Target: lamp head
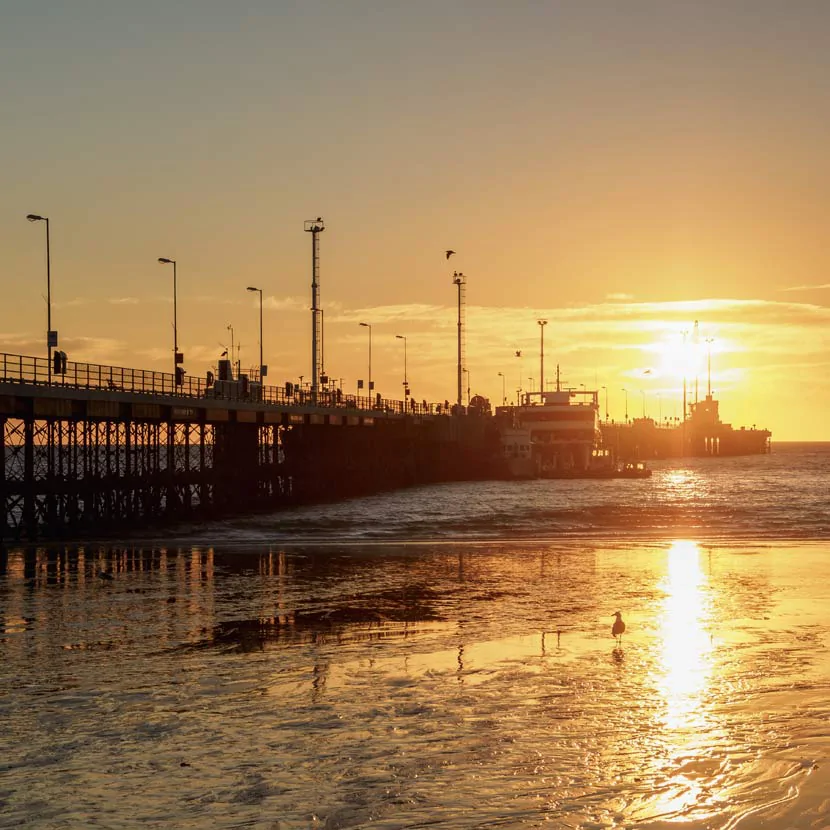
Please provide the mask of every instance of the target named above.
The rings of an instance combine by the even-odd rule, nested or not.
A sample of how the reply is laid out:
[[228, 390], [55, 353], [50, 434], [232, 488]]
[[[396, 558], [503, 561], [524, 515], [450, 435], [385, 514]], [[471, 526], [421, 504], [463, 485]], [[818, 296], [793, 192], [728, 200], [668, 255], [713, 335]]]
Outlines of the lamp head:
[[175, 264], [175, 260], [174, 260], [167, 258], [160, 257], [159, 259], [158, 257], [158, 262], [164, 264]]
[[36, 214], [28, 214], [26, 217], [28, 221], [32, 222], [39, 221], [43, 221], [47, 218]]
[[406, 337], [402, 335], [395, 335], [396, 339], [402, 339], [406, 340]]
[[247, 287], [247, 291], [252, 292], [260, 291], [261, 290], [255, 287], [249, 287], [251, 286]]
[[370, 324], [369, 324], [365, 322], [360, 322], [359, 325], [363, 327], [370, 327]]

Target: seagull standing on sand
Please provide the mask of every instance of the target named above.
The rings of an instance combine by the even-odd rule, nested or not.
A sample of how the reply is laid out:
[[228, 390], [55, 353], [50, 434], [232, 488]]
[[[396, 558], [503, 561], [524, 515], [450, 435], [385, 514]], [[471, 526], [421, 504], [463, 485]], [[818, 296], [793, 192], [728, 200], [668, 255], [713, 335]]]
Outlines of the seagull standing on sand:
[[622, 619], [621, 612], [617, 611], [614, 616], [615, 617], [615, 621], [612, 627], [612, 634], [620, 646], [622, 635], [625, 631], [626, 627], [625, 623]]

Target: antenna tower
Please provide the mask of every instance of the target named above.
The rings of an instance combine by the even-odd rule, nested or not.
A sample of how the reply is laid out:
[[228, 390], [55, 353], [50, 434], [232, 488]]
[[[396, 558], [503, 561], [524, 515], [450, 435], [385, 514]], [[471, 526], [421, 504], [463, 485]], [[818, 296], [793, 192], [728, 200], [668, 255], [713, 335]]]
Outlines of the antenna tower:
[[319, 268], [320, 264], [319, 247], [319, 234], [326, 229], [321, 216], [314, 220], [308, 220], [304, 222], [304, 231], [312, 233], [312, 308], [312, 378], [311, 385], [312, 399], [316, 400], [319, 389], [319, 384], [322, 373], [322, 343], [323, 339], [322, 324], [322, 310], [320, 306], [320, 279]]
[[693, 338], [693, 352], [695, 360], [695, 404], [697, 404], [699, 400], [698, 394], [699, 382], [698, 352], [699, 348], [699, 324], [697, 320], [694, 321]]
[[466, 367], [465, 329], [466, 325], [466, 276], [460, 272], [453, 272], [453, 282], [458, 288], [458, 306], [457, 325], [458, 329], [457, 342], [457, 404], [460, 410], [463, 400], [463, 372]]

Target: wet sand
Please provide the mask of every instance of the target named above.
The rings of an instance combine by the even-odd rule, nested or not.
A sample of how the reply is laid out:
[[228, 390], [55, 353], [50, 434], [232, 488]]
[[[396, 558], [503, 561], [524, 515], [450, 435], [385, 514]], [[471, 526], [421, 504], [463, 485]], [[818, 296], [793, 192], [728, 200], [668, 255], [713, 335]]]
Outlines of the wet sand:
[[[0, 581], [0, 740], [0, 827], [56, 827], [455, 828], [508, 827], [799, 828], [829, 826], [830, 635], [824, 619], [830, 592], [830, 546], [826, 543], [707, 546], [681, 541], [636, 545], [570, 541], [562, 545], [491, 543], [164, 550], [109, 548], [8, 554]], [[620, 647], [611, 638], [612, 614], [620, 609], [628, 626]]]

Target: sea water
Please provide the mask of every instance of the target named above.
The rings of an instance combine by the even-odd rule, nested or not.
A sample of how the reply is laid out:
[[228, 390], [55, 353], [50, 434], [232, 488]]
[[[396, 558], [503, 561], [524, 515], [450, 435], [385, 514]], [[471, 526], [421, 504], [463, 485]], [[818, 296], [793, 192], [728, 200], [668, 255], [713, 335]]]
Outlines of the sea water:
[[[784, 444], [768, 456], [659, 462], [651, 480], [491, 482], [444, 485], [167, 531], [159, 536], [31, 549], [9, 548], [0, 558], [0, 827], [411, 828], [559, 827], [564, 828], [824, 828], [830, 826], [830, 629], [825, 618], [830, 598], [830, 446]], [[616, 610], [628, 624], [620, 643], [610, 635]]]

